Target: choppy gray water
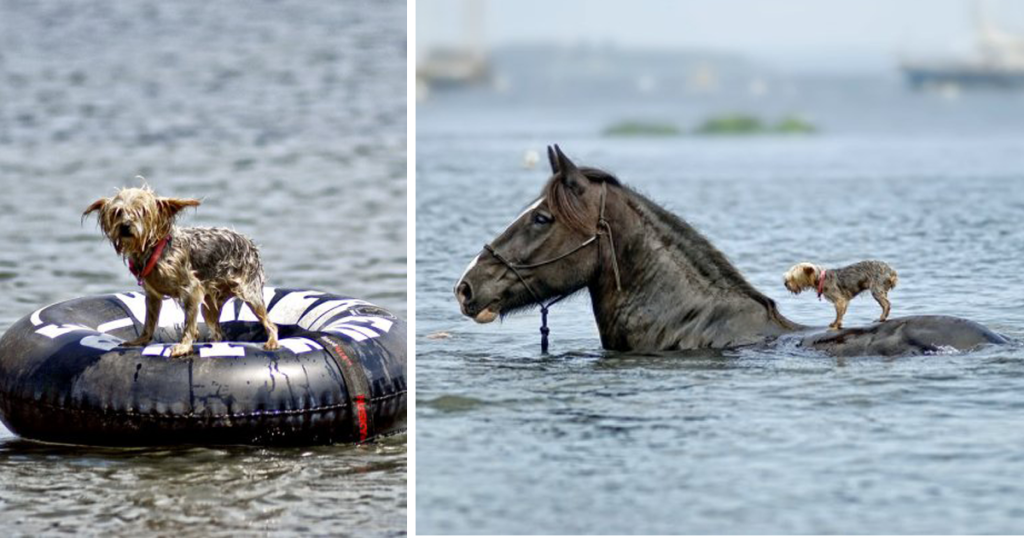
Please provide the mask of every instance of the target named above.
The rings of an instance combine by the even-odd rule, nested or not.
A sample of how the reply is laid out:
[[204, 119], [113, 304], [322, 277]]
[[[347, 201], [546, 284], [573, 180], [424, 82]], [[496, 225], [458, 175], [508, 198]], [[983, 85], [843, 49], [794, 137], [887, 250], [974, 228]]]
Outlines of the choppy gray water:
[[[316, 288], [361, 297], [406, 316], [406, 180], [405, 3], [400, 1], [348, 2], [208, 2], [30, 3], [1, 0], [0, 15], [0, 331], [41, 305], [82, 295], [135, 289], [134, 281], [92, 221], [79, 222], [82, 209], [142, 173], [160, 194], [203, 197], [203, 206], [183, 217], [183, 224], [231, 226], [260, 244], [270, 285]], [[406, 525], [406, 445], [404, 435], [369, 446], [301, 449], [203, 448], [157, 450], [113, 450], [44, 446], [22, 441], [0, 427], [0, 529], [31, 534], [48, 529], [125, 533], [205, 534], [251, 531], [404, 535]]]
[[[938, 313], [969, 317], [1020, 341], [1024, 334], [1024, 95], [965, 94], [956, 99], [907, 93], [895, 79], [805, 82], [796, 91], [760, 100], [744, 96], [625, 98], [603, 103], [583, 95], [576, 101], [538, 94], [437, 93], [419, 107], [417, 199], [417, 531], [425, 533], [1024, 533], [1024, 348], [1017, 344], [970, 353], [889, 359], [874, 357], [841, 360], [794, 351], [644, 355], [602, 352], [586, 295], [552, 309], [552, 354], [541, 357], [536, 313], [481, 326], [461, 317], [451, 289], [467, 262], [537, 195], [546, 177], [543, 144], [559, 143], [576, 162], [605, 168], [699, 227], [757, 287], [777, 300], [783, 313], [799, 322], [825, 326], [835, 312], [811, 294], [792, 296], [782, 287], [781, 274], [792, 264], [808, 258], [834, 266], [870, 257], [887, 260], [900, 272], [900, 285], [891, 294], [895, 315]], [[814, 119], [825, 132], [809, 137], [613, 139], [598, 134], [609, 123], [638, 116], [662, 118], [690, 127], [704, 115], [739, 109], [771, 114], [799, 111]], [[846, 324], [860, 325], [878, 316], [870, 297], [853, 301]], [[539, 169], [522, 169], [522, 152], [541, 151]], [[426, 338], [444, 330], [451, 338]]]

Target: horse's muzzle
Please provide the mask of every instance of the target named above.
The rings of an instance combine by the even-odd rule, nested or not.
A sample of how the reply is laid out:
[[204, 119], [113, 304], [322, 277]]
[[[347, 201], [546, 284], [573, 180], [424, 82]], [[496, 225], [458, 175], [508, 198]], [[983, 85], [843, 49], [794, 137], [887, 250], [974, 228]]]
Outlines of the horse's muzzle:
[[473, 293], [472, 286], [467, 282], [463, 280], [458, 283], [455, 289], [455, 294], [463, 314], [474, 319], [478, 323], [488, 323], [494, 321], [498, 316], [498, 311], [489, 306], [474, 312], [473, 297]]

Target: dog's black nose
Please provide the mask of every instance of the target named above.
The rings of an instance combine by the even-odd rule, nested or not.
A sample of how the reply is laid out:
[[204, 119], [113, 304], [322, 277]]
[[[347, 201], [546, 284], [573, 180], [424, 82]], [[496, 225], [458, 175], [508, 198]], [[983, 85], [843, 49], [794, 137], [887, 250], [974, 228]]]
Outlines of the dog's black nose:
[[128, 224], [121, 224], [119, 228], [119, 232], [120, 236], [125, 237], [132, 237], [132, 227]]

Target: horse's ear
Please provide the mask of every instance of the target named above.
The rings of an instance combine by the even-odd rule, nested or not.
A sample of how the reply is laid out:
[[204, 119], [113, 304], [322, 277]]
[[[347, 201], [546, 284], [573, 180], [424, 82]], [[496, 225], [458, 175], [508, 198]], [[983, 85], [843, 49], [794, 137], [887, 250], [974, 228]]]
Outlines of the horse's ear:
[[557, 162], [558, 170], [561, 175], [561, 179], [571, 190], [577, 194], [582, 194], [587, 187], [588, 181], [575, 165], [561, 150], [557, 144], [554, 147]]
[[578, 172], [578, 170], [574, 163], [561, 151], [560, 147], [556, 144], [554, 148], [557, 163], [558, 171], [567, 175], [574, 172]]
[[552, 175], [559, 173], [558, 160], [555, 151], [553, 147], [549, 145], [547, 148], [547, 153], [549, 161], [551, 167]]

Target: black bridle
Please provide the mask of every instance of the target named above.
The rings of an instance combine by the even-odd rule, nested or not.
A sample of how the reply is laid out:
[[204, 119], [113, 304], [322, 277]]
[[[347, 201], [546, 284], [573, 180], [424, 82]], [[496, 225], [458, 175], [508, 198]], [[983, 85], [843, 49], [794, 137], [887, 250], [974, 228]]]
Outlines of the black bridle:
[[541, 318], [541, 325], [540, 329], [542, 353], [548, 353], [548, 336], [550, 331], [547, 325], [548, 308], [566, 298], [570, 294], [563, 294], [546, 303], [521, 274], [519, 270], [534, 269], [559, 261], [570, 256], [592, 244], [598, 244], [598, 261], [601, 261], [600, 248], [600, 237], [604, 235], [608, 238], [617, 292], [621, 290], [621, 285], [612, 229], [605, 217], [606, 183], [602, 183], [599, 216], [596, 233], [571, 250], [549, 259], [534, 263], [513, 263], [499, 253], [489, 244], [484, 245], [484, 249], [500, 262], [510, 269], [533, 298], [535, 303], [540, 306]]

